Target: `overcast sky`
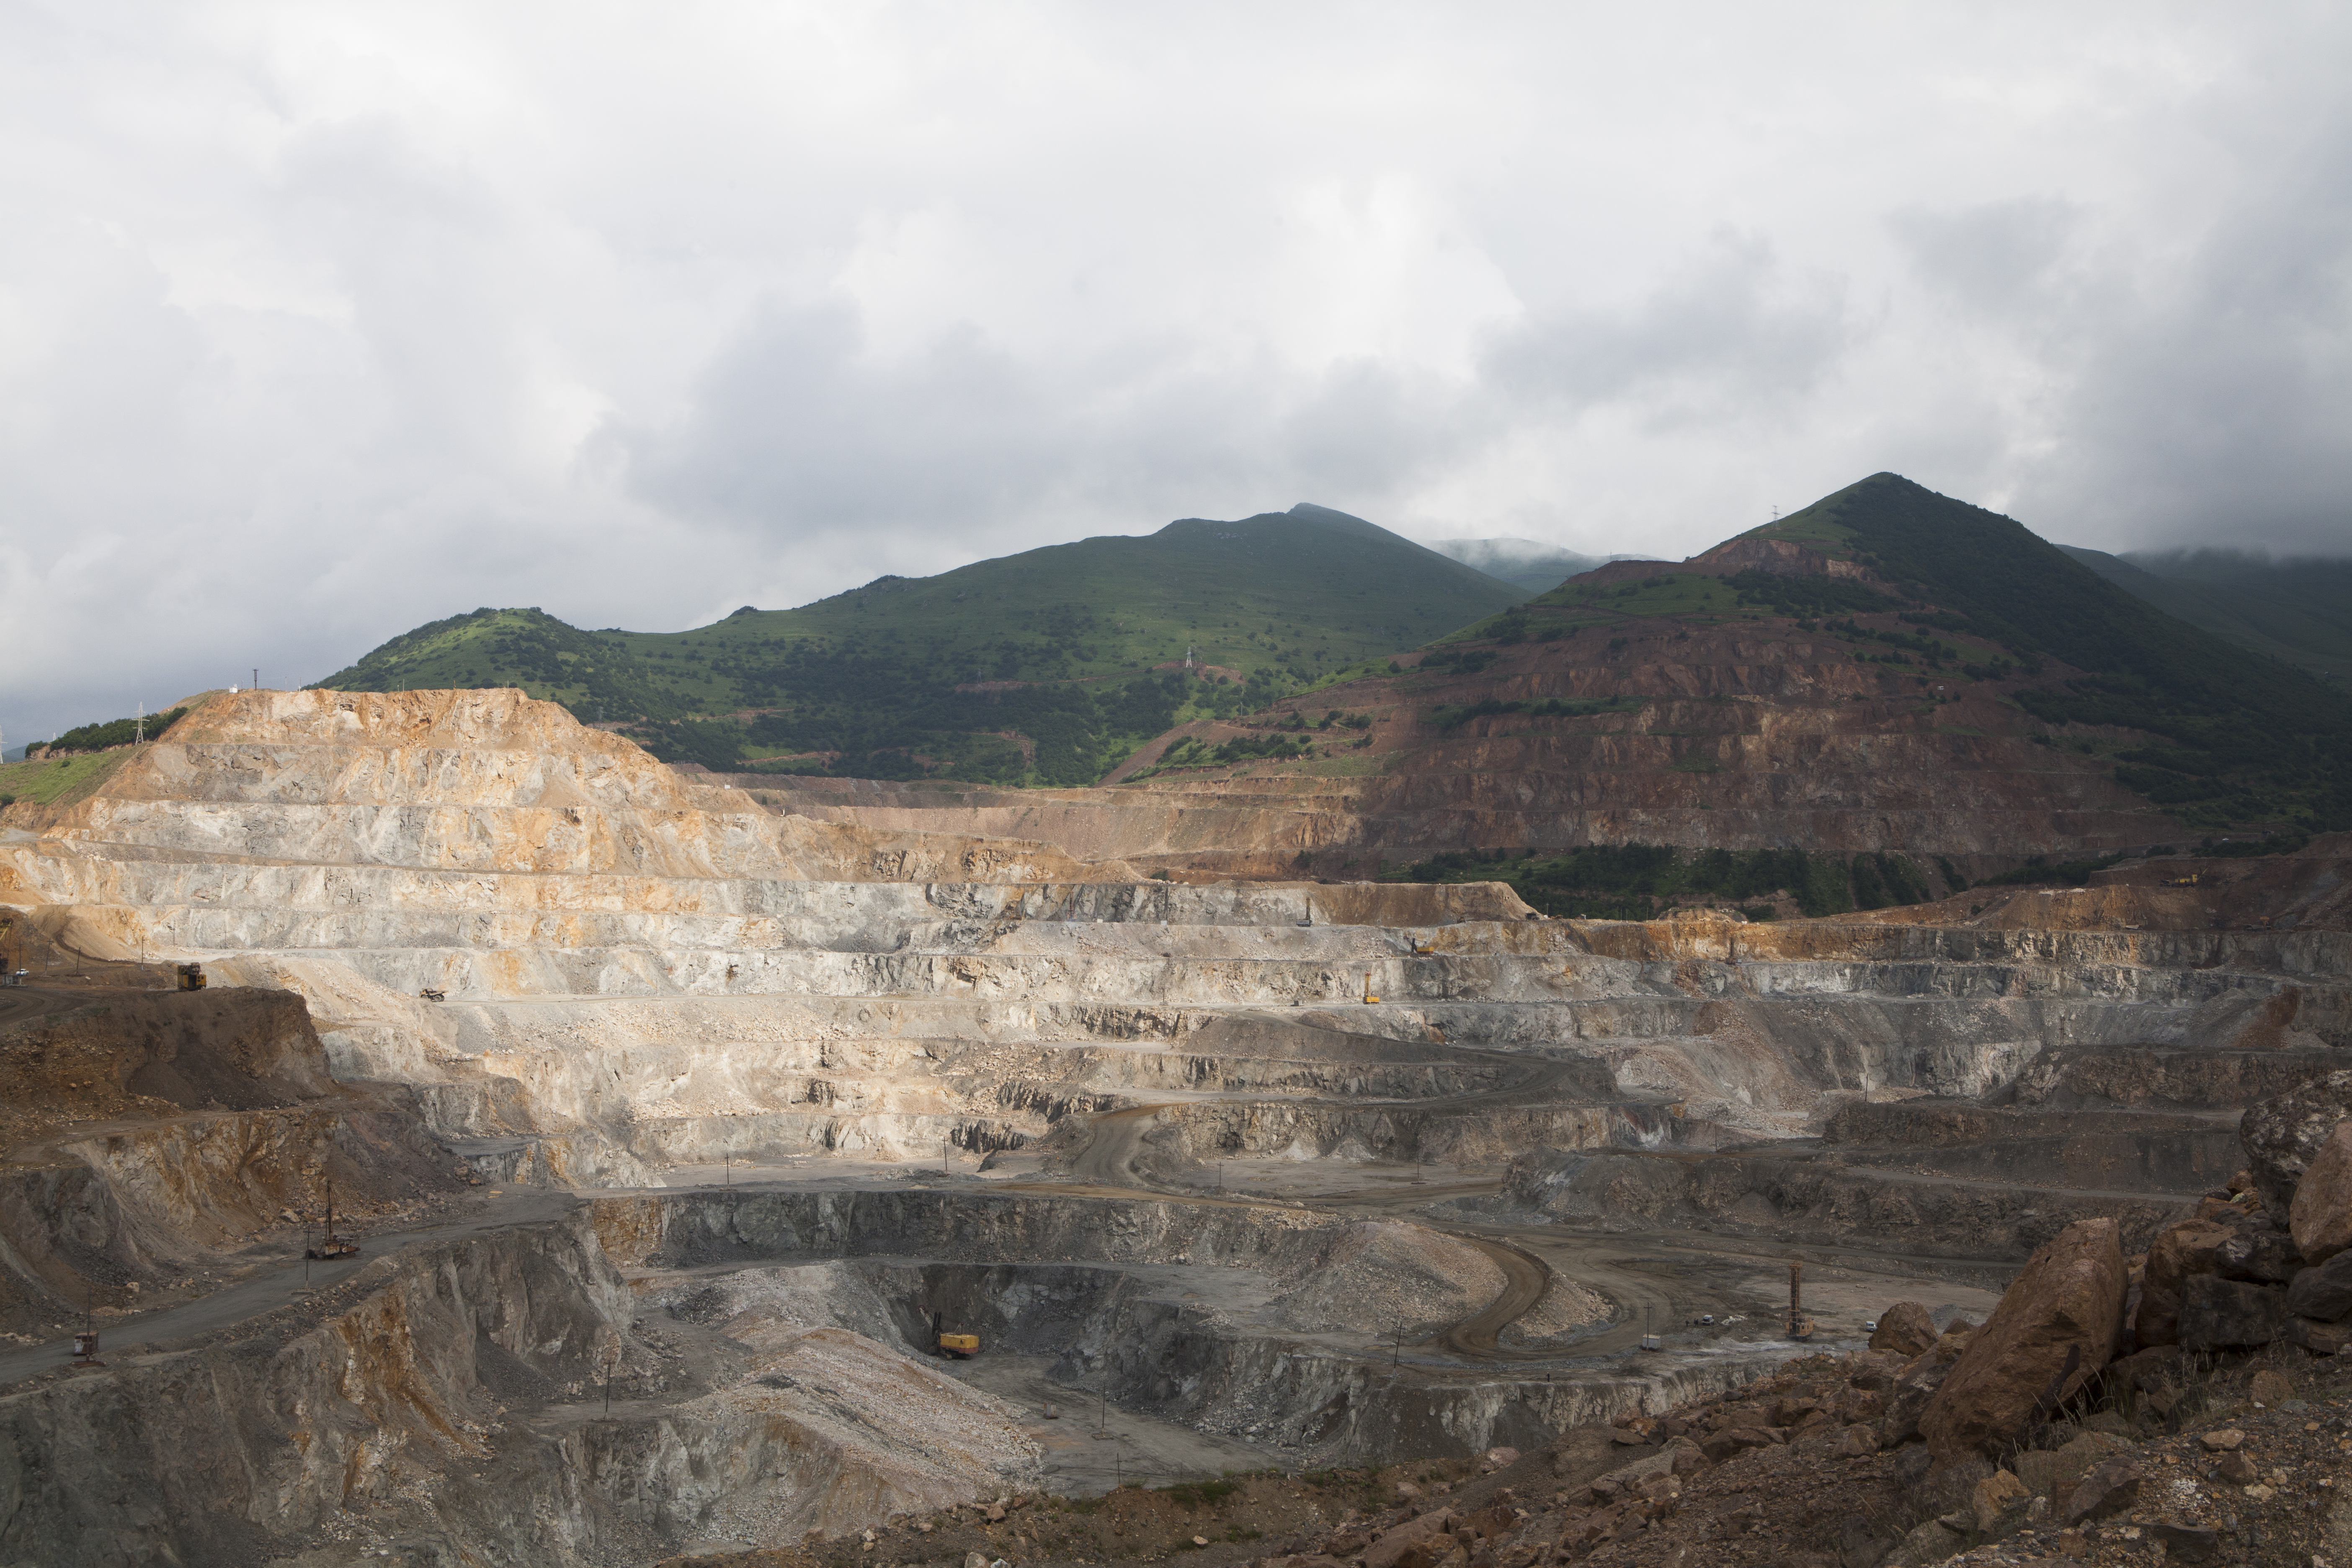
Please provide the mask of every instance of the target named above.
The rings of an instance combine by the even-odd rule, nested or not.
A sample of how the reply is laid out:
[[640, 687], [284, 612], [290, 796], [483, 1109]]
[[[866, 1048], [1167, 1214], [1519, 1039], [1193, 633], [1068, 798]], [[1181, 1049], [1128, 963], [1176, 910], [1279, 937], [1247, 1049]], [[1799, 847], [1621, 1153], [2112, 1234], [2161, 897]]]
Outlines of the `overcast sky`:
[[1044, 543], [1318, 500], [1419, 537], [1520, 535], [1588, 552], [1682, 555], [1882, 468], [2008, 512], [2050, 538], [2116, 549], [2201, 542], [2352, 553], [2352, 8], [2340, 4], [1843, 5], [751, 4], [0, 4], [0, 714], [9, 743], [230, 680], [302, 684], [419, 622], [484, 605], [535, 604], [580, 625], [667, 629]]

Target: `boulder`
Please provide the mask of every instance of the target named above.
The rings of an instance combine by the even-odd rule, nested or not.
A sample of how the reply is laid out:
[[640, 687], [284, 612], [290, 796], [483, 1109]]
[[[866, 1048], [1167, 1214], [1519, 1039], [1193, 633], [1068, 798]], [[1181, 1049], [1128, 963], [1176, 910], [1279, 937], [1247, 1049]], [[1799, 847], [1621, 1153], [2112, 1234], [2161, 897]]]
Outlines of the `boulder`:
[[1882, 1568], [1924, 1568], [1945, 1562], [1968, 1547], [1970, 1543], [1968, 1534], [1937, 1520], [1930, 1520], [1916, 1527], [1882, 1562]]
[[2247, 1397], [2260, 1405], [2275, 1409], [2296, 1395], [2294, 1384], [2284, 1373], [2272, 1369], [2263, 1369], [2254, 1373], [2248, 1383]]
[[2142, 1276], [2139, 1302], [2134, 1327], [2135, 1342], [2143, 1348], [2178, 1342], [2177, 1321], [2183, 1288], [2188, 1278], [2213, 1273], [2217, 1250], [2236, 1234], [2232, 1227], [2217, 1220], [2200, 1217], [2182, 1221], [2161, 1232], [2151, 1245]]
[[2019, 1453], [2011, 1463], [2014, 1472], [2032, 1492], [2057, 1499], [2070, 1492], [2094, 1467], [2117, 1455], [2133, 1452], [2137, 1445], [2104, 1433], [2084, 1433], [2056, 1450], [2029, 1450]]
[[2142, 1475], [2135, 1460], [2119, 1456], [2096, 1464], [2075, 1487], [2065, 1511], [2067, 1523], [2074, 1524], [2107, 1517], [2129, 1510], [2138, 1500]]
[[2164, 1561], [2169, 1563], [2199, 1563], [2219, 1561], [2221, 1550], [2220, 1535], [2215, 1527], [2158, 1521], [2147, 1527], [2147, 1536], [2162, 1547]]
[[1989, 1321], [1974, 1333], [1918, 1419], [1918, 1429], [1940, 1458], [1999, 1448], [2073, 1394], [2108, 1363], [2119, 1340], [2126, 1275], [2116, 1220], [2101, 1218], [2072, 1224], [2035, 1253], [2008, 1288]]
[[1870, 1350], [1891, 1352], [1907, 1359], [1917, 1356], [1933, 1347], [1939, 1336], [1927, 1308], [1919, 1302], [1901, 1301], [1888, 1308], [1880, 1317], [1869, 1341]]
[[2352, 1317], [2352, 1250], [2338, 1253], [2321, 1265], [2301, 1270], [2289, 1285], [2284, 1300], [2285, 1310], [2297, 1316], [2327, 1323], [2339, 1322]]
[[1453, 1510], [1438, 1510], [1393, 1527], [1374, 1539], [1364, 1550], [1361, 1558], [1367, 1568], [1396, 1568], [1407, 1553], [1430, 1542], [1445, 1530], [1455, 1516]]
[[2285, 1291], [2276, 1287], [2205, 1276], [2189, 1279], [2179, 1318], [2179, 1342], [2184, 1349], [2244, 1348], [2267, 1344], [2281, 1336], [2286, 1323]]
[[2338, 1122], [2311, 1160], [2294, 1189], [2288, 1221], [2295, 1246], [2305, 1260], [2316, 1265], [2352, 1248], [2352, 1119]]
[[2290, 1317], [2282, 1337], [2314, 1356], [2330, 1356], [2352, 1352], [2352, 1323], [2326, 1323], [2298, 1317]]
[[2240, 1136], [2248, 1154], [2248, 1165], [2263, 1205], [2276, 1218], [2287, 1219], [2296, 1185], [2313, 1159], [2338, 1124], [2352, 1115], [2352, 1068], [2332, 1072], [2289, 1091], [2252, 1104], [2242, 1117]]
[[2106, 1376], [2111, 1385], [2127, 1386], [2141, 1394], [2150, 1392], [2165, 1382], [2176, 1380], [2181, 1353], [2177, 1344], [2147, 1348], [2118, 1359], [2106, 1369]]
[[1982, 1536], [1993, 1533], [2002, 1516], [2013, 1504], [2022, 1502], [2033, 1495], [2015, 1474], [2006, 1468], [1996, 1470], [1993, 1475], [1977, 1483], [1971, 1492], [1969, 1506], [1976, 1531]]
[[2290, 1234], [2267, 1225], [2267, 1216], [2261, 1216], [2264, 1223], [2261, 1229], [2252, 1225], [2237, 1229], [2213, 1250], [2214, 1272], [2225, 1279], [2268, 1284], [2283, 1284], [2293, 1279], [2305, 1261]]
[[1883, 1446], [1895, 1447], [1918, 1433], [1920, 1420], [1958, 1358], [1942, 1354], [1939, 1344], [1905, 1366], [1886, 1395], [1886, 1412], [1878, 1424]]

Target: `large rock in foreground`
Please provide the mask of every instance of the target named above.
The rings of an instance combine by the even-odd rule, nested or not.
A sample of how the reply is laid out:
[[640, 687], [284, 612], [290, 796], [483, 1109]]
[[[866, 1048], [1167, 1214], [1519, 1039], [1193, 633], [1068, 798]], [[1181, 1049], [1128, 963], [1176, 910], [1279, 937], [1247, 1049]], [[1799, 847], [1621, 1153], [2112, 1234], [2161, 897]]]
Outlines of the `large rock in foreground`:
[[2207, 1275], [2192, 1278], [2187, 1284], [2178, 1319], [2178, 1342], [2186, 1350], [2241, 1349], [2266, 1345], [2280, 1336], [2285, 1326], [2285, 1291], [2278, 1287]]
[[2305, 1261], [2317, 1265], [2352, 1247], [2352, 1120], [2338, 1121], [2309, 1163], [2294, 1190], [2288, 1220], [2295, 1246]]
[[2144, 1269], [2135, 1326], [2136, 1343], [2142, 1348], [2172, 1344], [2179, 1341], [2178, 1320], [2184, 1290], [2190, 1279], [2215, 1273], [2217, 1251], [2236, 1234], [2231, 1226], [2200, 1217], [2185, 1220], [2163, 1231], [2150, 1246]]
[[2241, 1121], [2241, 1139], [2248, 1153], [2249, 1166], [2264, 1205], [2275, 1217], [2287, 1220], [2297, 1184], [2337, 1125], [2352, 1116], [2352, 1068], [2335, 1071], [2290, 1091], [2250, 1106]]
[[2073, 1224], [2033, 1255], [2005, 1293], [1990, 1320], [1976, 1331], [1920, 1419], [1919, 1429], [1940, 1459], [1996, 1449], [2070, 1395], [2110, 1361], [2120, 1335], [2127, 1278], [2116, 1222], [2102, 1218]]
[[2336, 1255], [2325, 1264], [2302, 1270], [2290, 1284], [2284, 1300], [2285, 1310], [2297, 1317], [2332, 1324], [2352, 1319], [2352, 1250]]

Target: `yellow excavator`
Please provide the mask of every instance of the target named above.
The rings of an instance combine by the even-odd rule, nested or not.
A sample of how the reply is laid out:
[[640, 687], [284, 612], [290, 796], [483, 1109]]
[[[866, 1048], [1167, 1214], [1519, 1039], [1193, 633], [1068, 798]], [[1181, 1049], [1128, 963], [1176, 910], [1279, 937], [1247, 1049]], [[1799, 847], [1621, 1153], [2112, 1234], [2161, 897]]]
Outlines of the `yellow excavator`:
[[980, 1352], [980, 1340], [976, 1334], [948, 1333], [942, 1331], [942, 1314], [935, 1310], [932, 1316], [932, 1331], [938, 1352], [945, 1359], [968, 1359]]

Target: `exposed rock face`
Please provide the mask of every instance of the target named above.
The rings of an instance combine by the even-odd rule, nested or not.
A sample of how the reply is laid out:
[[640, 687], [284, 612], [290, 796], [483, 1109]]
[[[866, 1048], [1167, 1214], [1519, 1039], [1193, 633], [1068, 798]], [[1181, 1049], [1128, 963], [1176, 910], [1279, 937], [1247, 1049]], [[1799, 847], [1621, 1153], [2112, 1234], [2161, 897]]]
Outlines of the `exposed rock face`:
[[1868, 1343], [1872, 1351], [1884, 1351], [1908, 1357], [1917, 1356], [1934, 1346], [1938, 1335], [1927, 1307], [1919, 1302], [1905, 1301], [1893, 1304], [1880, 1317]]
[[[1888, 1241], [1922, 1253], [2023, 1258], [2095, 1208], [2135, 1247], [2238, 1165], [2212, 1110], [2308, 1071], [2344, 1006], [2352, 942], [2340, 932], [2122, 929], [2137, 902], [2005, 901], [1983, 921], [1535, 921], [1505, 888], [1139, 880], [1107, 851], [797, 816], [688, 780], [513, 694], [262, 694], [202, 713], [27, 838], [0, 842], [0, 882], [83, 952], [205, 960], [215, 984], [299, 992], [320, 1024], [306, 1071], [261, 1046], [223, 1067], [190, 1049], [139, 1054], [120, 1092], [171, 1108], [136, 1129], [79, 1135], [7, 1195], [5, 1243], [37, 1273], [98, 1235], [110, 1265], [188, 1235], [245, 1242], [308, 1152], [380, 1132], [352, 1080], [376, 1080], [480, 1174], [512, 1182], [654, 1186], [667, 1167], [743, 1156], [950, 1157], [1115, 1186], [1189, 1181], [1207, 1159], [1520, 1161], [1509, 1200], [1563, 1218], [1660, 1216], [1761, 1237]], [[656, 1299], [759, 1376], [670, 1392], [615, 1431], [589, 1420], [572, 1350], [486, 1358], [485, 1387], [561, 1388], [562, 1464], [531, 1459], [513, 1494], [568, 1522], [581, 1559], [760, 1517], [803, 1528], [1021, 1472], [1000, 1415], [898, 1364], [910, 1331], [882, 1306], [851, 1322], [759, 1306], [697, 1319], [707, 1266], [841, 1271], [879, 1303], [945, 1300], [1141, 1409], [1349, 1458], [1534, 1445], [1643, 1394], [1621, 1378], [1365, 1380], [1365, 1316], [1391, 1306], [1418, 1337], [1528, 1284], [1494, 1248], [1291, 1208], [1051, 1195], [1020, 1184], [973, 1195], [867, 1179], [843, 1191], [609, 1197], [596, 1234]], [[1883, 1368], [1885, 1398], [1834, 1413], [1853, 1449], [1909, 1433], [1974, 1342], [1922, 1329], [1915, 1359]], [[1107, 1278], [1170, 1262], [1254, 1270], [1247, 1336], [1174, 1307], [1108, 1302]], [[1522, 1333], [1570, 1334], [1608, 1306], [1547, 1288]], [[1831, 1420], [1818, 1406], [1760, 1413], [1710, 1439], [1779, 1449], [1775, 1428]], [[458, 1469], [462, 1447], [401, 1448], [394, 1485]], [[1704, 1356], [1651, 1376], [1651, 1389], [1732, 1375]], [[946, 1475], [923, 1443], [985, 1460]], [[2037, 1060], [2036, 1093], [1990, 1106]], [[426, 1392], [460, 1433], [487, 1421]], [[1785, 1142], [1836, 1112], [1833, 1142]], [[453, 1307], [428, 1333], [473, 1332]], [[553, 1280], [499, 1283], [557, 1298]]]
[[2338, 1122], [2314, 1155], [2296, 1184], [2290, 1209], [2290, 1223], [2294, 1247], [2309, 1262], [2322, 1262], [2352, 1247], [2352, 1118]]
[[2032, 1258], [2007, 1289], [1990, 1319], [1971, 1335], [1967, 1348], [1920, 1418], [1920, 1431], [1939, 1457], [1995, 1448], [2071, 1394], [2108, 1363], [2119, 1336], [2127, 1276], [2114, 1222], [2092, 1219], [2070, 1226]]
[[2240, 1127], [2253, 1177], [2265, 1205], [2275, 1217], [2288, 1218], [2296, 1184], [2337, 1125], [2352, 1116], [2352, 1068], [2343, 1068], [2248, 1108]]
[[193, 993], [99, 992], [80, 1005], [0, 1032], [0, 1311], [121, 1310], [142, 1300], [132, 1288], [175, 1282], [211, 1248], [234, 1248], [320, 1215], [326, 1183], [333, 1181], [343, 1215], [381, 1215], [459, 1186], [450, 1156], [429, 1138], [411, 1098], [399, 1089], [337, 1084], [301, 998], [285, 992], [228, 987]]

